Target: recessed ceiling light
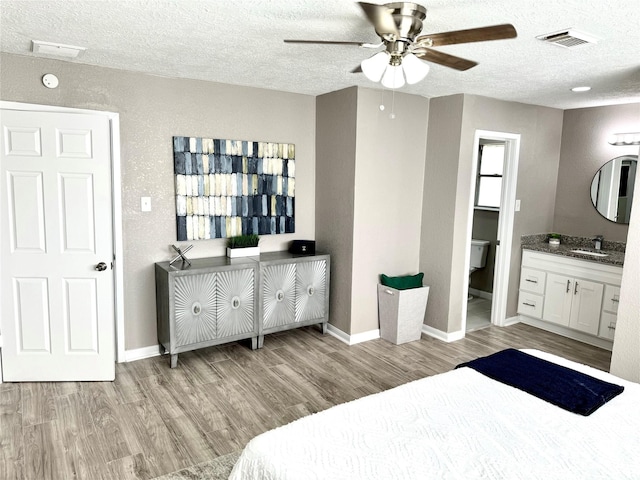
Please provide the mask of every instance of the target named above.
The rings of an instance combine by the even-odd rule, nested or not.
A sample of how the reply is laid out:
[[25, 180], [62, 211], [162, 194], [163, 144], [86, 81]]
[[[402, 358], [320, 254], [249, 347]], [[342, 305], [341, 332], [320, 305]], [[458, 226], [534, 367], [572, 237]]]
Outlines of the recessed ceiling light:
[[579, 86], [571, 89], [571, 91], [576, 92], [585, 92], [590, 90], [592, 88], [589, 86]]

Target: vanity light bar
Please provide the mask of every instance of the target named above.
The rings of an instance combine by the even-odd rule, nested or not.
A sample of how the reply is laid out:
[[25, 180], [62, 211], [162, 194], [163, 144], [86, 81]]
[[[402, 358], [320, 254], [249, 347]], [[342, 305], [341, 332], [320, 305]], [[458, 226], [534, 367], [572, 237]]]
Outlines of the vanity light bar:
[[636, 133], [619, 133], [611, 135], [608, 141], [609, 144], [619, 146], [640, 145], [640, 132]]

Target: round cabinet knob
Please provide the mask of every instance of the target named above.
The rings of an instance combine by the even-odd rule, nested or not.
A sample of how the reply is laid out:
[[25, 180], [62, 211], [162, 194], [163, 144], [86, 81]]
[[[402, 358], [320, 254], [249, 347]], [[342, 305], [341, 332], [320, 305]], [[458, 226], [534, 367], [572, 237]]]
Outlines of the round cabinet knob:
[[192, 314], [195, 316], [199, 315], [201, 313], [202, 309], [201, 305], [199, 302], [195, 302], [192, 306]]
[[275, 297], [278, 302], [280, 302], [284, 300], [285, 296], [283, 291], [282, 290], [278, 290], [276, 293]]
[[231, 302], [231, 306], [234, 310], [239, 308], [240, 306], [240, 300], [238, 296], [236, 296], [232, 298]]
[[308, 296], [313, 296], [315, 292], [315, 290], [313, 286], [311, 285], [307, 287], [307, 292]]
[[105, 262], [100, 262], [95, 266], [95, 270], [98, 271], [105, 271], [107, 268], [107, 266]]

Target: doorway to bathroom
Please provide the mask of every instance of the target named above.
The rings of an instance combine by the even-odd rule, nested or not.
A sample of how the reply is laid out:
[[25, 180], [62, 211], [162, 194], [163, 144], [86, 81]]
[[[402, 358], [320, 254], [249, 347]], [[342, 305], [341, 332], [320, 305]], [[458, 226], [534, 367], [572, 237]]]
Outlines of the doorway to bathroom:
[[498, 236], [498, 229], [504, 168], [505, 145], [504, 141], [481, 138], [479, 142], [477, 156], [477, 167], [470, 251], [469, 286], [469, 292], [467, 304], [467, 313], [466, 332], [472, 331], [487, 327], [491, 324], [491, 317], [495, 260]]
[[472, 331], [492, 325], [504, 325], [506, 320], [506, 308], [512, 244], [514, 213], [516, 209], [515, 191], [516, 187], [520, 135], [516, 134], [477, 130], [475, 135], [472, 179], [467, 237], [468, 279], [465, 291], [466, 309], [463, 308], [463, 331]]

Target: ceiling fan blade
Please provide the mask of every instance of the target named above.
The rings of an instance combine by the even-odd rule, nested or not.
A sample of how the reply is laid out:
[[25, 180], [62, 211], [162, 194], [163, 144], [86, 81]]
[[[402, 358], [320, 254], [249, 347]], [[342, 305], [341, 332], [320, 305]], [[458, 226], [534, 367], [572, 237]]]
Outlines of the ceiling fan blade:
[[312, 40], [301, 40], [285, 39], [284, 42], [286, 43], [309, 44], [318, 44], [341, 45], [351, 45], [362, 46], [366, 44], [364, 42], [342, 41], [334, 41]]
[[351, 73], [361, 73], [363, 72], [361, 67], [360, 65], [358, 66], [351, 71]]
[[467, 43], [495, 40], [514, 38], [518, 35], [514, 26], [510, 24], [502, 24], [493, 26], [454, 31], [418, 36], [415, 41], [417, 43], [427, 40], [431, 41], [430, 46], [434, 47], [454, 44]]
[[471, 61], [466, 59], [441, 52], [424, 48], [426, 49], [419, 49], [413, 52], [418, 58], [442, 65], [451, 68], [462, 71], [467, 70], [477, 65], [477, 62]]
[[384, 5], [373, 4], [362, 2], [358, 2], [358, 3], [366, 15], [368, 19], [373, 25], [377, 34], [381, 37], [392, 35], [396, 38], [399, 38], [400, 36], [396, 23], [391, 13], [393, 11]]

